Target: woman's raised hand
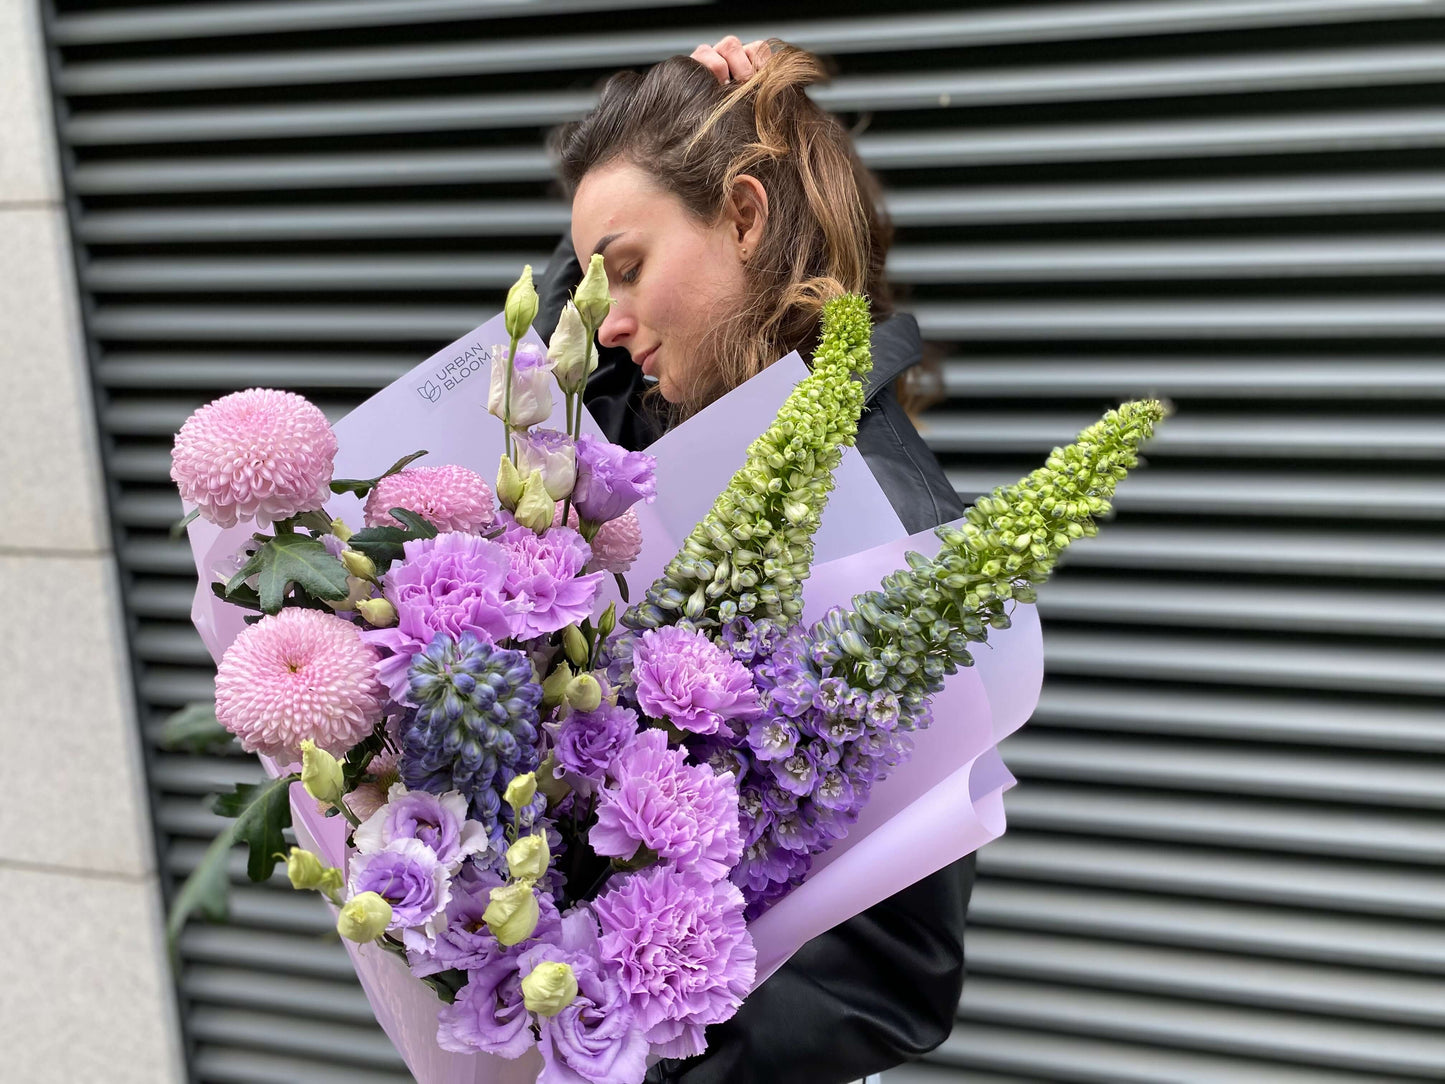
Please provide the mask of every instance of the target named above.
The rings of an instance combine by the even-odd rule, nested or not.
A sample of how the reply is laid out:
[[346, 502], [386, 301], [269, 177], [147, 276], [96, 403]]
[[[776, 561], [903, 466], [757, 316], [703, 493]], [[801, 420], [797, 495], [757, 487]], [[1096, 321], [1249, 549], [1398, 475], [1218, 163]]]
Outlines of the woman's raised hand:
[[699, 44], [691, 54], [691, 58], [701, 63], [711, 71], [721, 83], [745, 81], [763, 67], [771, 53], [771, 48], [767, 40], [757, 40], [744, 45], [737, 36], [729, 35], [713, 45]]

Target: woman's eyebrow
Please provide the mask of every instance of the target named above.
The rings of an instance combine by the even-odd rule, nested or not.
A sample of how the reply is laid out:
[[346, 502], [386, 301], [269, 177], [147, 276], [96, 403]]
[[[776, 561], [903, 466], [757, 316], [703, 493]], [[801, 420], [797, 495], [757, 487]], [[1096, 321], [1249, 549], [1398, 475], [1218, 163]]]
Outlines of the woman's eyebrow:
[[597, 244], [593, 250], [594, 254], [603, 254], [609, 245], [623, 234], [621, 232], [609, 234], [603, 237]]

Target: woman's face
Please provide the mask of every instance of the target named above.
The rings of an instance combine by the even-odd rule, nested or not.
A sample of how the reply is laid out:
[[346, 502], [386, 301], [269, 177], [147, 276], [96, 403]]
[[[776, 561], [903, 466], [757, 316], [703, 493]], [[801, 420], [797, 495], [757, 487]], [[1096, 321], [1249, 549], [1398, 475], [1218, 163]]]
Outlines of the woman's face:
[[572, 238], [579, 262], [585, 269], [593, 252], [603, 253], [613, 305], [597, 336], [602, 346], [624, 347], [646, 375], [658, 378], [661, 394], [670, 402], [686, 402], [706, 386], [715, 361], [715, 334], [742, 301], [745, 285], [743, 261], [752, 237], [748, 222], [740, 223], [726, 211], [715, 225], [703, 224], [687, 212], [678, 197], [658, 187], [642, 169], [617, 159], [588, 173], [577, 188], [572, 205]]

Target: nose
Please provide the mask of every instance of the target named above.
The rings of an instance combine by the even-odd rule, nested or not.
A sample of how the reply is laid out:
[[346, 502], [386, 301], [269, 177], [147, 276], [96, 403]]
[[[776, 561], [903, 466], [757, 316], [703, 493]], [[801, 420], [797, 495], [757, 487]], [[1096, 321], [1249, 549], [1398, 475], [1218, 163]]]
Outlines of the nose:
[[605, 347], [626, 347], [635, 335], [638, 326], [635, 319], [621, 304], [614, 304], [598, 331], [598, 342]]

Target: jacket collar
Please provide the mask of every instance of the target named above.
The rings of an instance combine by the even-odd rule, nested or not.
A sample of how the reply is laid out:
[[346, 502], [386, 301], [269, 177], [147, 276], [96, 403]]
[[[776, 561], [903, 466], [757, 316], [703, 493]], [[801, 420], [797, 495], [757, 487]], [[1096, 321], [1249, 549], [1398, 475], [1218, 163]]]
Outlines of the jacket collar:
[[873, 368], [865, 381], [865, 402], [870, 403], [902, 373], [922, 360], [922, 345], [921, 334], [916, 320], [911, 314], [897, 313], [874, 325], [871, 342]]

